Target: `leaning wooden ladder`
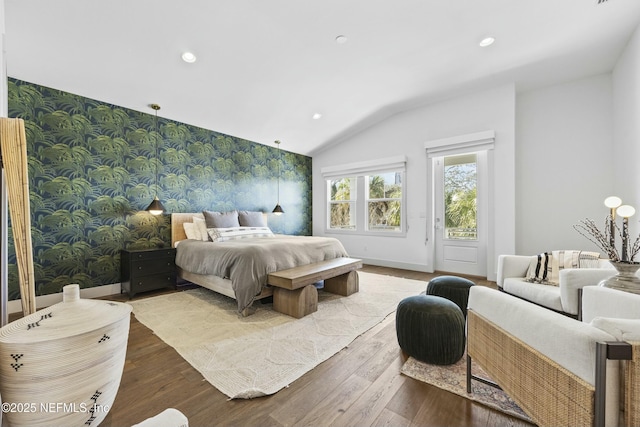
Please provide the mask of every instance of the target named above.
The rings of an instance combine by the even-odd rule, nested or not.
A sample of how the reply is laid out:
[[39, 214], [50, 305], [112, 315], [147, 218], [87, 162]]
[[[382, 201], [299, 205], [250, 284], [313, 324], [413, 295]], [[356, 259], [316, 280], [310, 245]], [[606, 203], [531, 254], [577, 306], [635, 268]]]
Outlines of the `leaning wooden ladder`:
[[[28, 175], [28, 168], [27, 145], [24, 121], [20, 119], [0, 118], [0, 149], [2, 165], [6, 173], [8, 196], [8, 202], [15, 247], [19, 279], [22, 308], [25, 316], [36, 311], [35, 290], [35, 279], [33, 261], [33, 254], [31, 234], [31, 222]], [[2, 298], [8, 298], [4, 294]]]

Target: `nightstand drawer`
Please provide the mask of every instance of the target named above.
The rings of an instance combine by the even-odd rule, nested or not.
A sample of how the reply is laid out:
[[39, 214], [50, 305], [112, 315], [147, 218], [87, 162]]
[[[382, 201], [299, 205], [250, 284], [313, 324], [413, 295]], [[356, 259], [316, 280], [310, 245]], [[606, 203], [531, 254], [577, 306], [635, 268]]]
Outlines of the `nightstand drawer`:
[[154, 260], [165, 257], [175, 259], [175, 249], [171, 248], [167, 248], [165, 249], [146, 250], [136, 251], [131, 251], [130, 253], [131, 261]]
[[161, 288], [175, 285], [175, 274], [170, 273], [166, 274], [159, 273], [136, 278], [131, 282], [132, 288], [137, 292], [143, 292], [151, 290], [161, 289]]
[[143, 261], [135, 260], [131, 263], [131, 273], [136, 276], [146, 275], [151, 274], [169, 272], [175, 270], [175, 263], [174, 258], [170, 258], [162, 257], [164, 258], [152, 259], [148, 259]]

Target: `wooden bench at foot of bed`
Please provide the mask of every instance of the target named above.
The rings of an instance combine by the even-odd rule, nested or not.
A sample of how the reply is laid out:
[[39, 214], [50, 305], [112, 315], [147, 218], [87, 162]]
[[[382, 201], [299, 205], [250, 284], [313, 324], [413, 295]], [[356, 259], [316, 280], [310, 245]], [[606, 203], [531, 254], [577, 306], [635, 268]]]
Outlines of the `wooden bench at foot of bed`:
[[317, 311], [318, 295], [314, 283], [324, 280], [324, 290], [333, 293], [345, 296], [358, 292], [359, 288], [357, 269], [362, 268], [362, 260], [342, 257], [271, 273], [268, 276], [268, 284], [274, 287], [273, 298], [273, 308], [277, 311], [298, 318]]

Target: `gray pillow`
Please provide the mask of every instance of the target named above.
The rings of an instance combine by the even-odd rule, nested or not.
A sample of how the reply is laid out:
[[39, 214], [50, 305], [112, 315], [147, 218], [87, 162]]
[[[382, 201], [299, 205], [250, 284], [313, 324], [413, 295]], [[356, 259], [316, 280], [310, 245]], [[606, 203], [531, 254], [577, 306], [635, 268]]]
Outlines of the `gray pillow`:
[[238, 219], [238, 211], [224, 212], [225, 213], [204, 210], [203, 213], [206, 223], [207, 228], [218, 228], [239, 227], [240, 225]]
[[240, 226], [253, 227], [266, 227], [267, 225], [262, 212], [252, 211], [239, 211], [238, 213]]

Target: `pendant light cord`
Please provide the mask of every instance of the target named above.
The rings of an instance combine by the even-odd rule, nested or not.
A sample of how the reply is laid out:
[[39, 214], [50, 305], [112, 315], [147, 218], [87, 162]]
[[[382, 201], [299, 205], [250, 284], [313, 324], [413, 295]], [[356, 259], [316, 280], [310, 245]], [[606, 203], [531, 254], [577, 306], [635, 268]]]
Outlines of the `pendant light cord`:
[[151, 104], [151, 108], [155, 110], [155, 131], [156, 133], [154, 137], [155, 143], [155, 198], [158, 198], [158, 158], [159, 154], [158, 147], [158, 111], [161, 107], [157, 104]]

